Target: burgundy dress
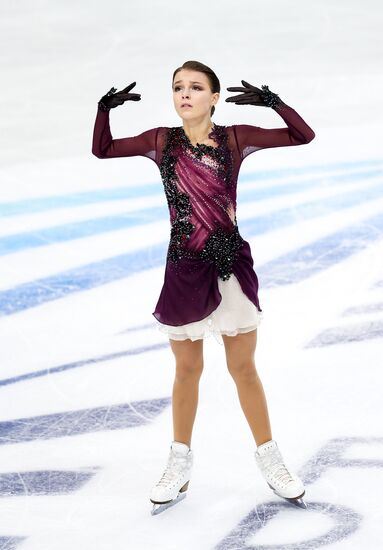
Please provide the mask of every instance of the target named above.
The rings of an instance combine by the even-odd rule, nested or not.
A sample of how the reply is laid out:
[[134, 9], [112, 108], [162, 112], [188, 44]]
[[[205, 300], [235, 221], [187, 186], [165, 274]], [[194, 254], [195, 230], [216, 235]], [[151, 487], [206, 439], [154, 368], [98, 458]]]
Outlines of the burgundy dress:
[[264, 148], [308, 144], [315, 136], [314, 132], [294, 109], [284, 103], [273, 108], [287, 124], [285, 128], [270, 129], [244, 124], [227, 126], [215, 124], [209, 136], [217, 145], [192, 144], [182, 127], [158, 127], [147, 130], [137, 136], [113, 139], [109, 123], [109, 112], [98, 109], [94, 127], [92, 154], [100, 158], [143, 156], [153, 159], [160, 171], [170, 216], [170, 236], [163, 285], [153, 315], [157, 321], [165, 326], [181, 327], [207, 318], [216, 311], [222, 299], [221, 290], [233, 273], [243, 296], [248, 299], [258, 312], [262, 312], [258, 297], [258, 279], [253, 267], [253, 260], [249, 244], [239, 233], [236, 216], [236, 194], [239, 169], [244, 158], [253, 152]]

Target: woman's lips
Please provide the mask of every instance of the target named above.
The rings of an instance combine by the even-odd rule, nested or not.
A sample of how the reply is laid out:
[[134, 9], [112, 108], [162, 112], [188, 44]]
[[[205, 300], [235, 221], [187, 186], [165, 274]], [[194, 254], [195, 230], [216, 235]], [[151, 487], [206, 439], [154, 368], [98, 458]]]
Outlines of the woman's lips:
[[186, 107], [192, 108], [192, 106], [187, 104], [180, 106], [183, 108], [188, 108]]

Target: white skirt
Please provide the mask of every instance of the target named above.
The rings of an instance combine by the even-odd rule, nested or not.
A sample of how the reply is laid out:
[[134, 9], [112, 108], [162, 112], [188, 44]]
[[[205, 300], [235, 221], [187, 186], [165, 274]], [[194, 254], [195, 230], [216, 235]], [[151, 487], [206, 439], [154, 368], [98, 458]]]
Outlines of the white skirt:
[[224, 281], [218, 276], [218, 287], [222, 296], [222, 300], [216, 309], [208, 316], [204, 319], [179, 326], [173, 326], [162, 323], [155, 319], [160, 331], [166, 333], [170, 339], [181, 340], [190, 339], [194, 341], [198, 339], [202, 339], [213, 335], [219, 343], [223, 345], [222, 334], [232, 336], [251, 331], [257, 328], [263, 318], [263, 312], [260, 312], [247, 296], [243, 292], [237, 277], [232, 273], [229, 279]]

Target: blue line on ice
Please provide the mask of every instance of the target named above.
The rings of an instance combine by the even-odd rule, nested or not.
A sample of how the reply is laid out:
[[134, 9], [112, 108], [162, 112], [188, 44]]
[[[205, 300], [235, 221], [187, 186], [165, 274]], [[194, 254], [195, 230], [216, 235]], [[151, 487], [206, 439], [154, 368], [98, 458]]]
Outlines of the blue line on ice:
[[169, 347], [168, 342], [156, 343], [142, 347], [110, 353], [100, 356], [73, 362], [41, 370], [22, 374], [5, 379], [0, 380], [0, 386], [4, 386], [31, 379], [62, 372], [71, 369], [85, 366], [115, 359], [131, 355], [137, 355]]
[[89, 468], [85, 471], [78, 469], [74, 471], [66, 470], [46, 470], [28, 471], [0, 473], [0, 497], [28, 496], [33, 495], [48, 495], [67, 494], [81, 489], [95, 474], [99, 468], [94, 467], [92, 472]]
[[[0, 256], [28, 249], [87, 237], [155, 222], [168, 218], [168, 209], [166, 204], [160, 207], [152, 207], [132, 212], [122, 213], [94, 219], [89, 219], [7, 236], [0, 237]], [[298, 217], [303, 219], [325, 214], [336, 209], [341, 209], [383, 196], [383, 185], [379, 182], [371, 187], [339, 194], [314, 200], [287, 208], [283, 208], [250, 220], [244, 220], [240, 224], [242, 229], [249, 231], [255, 231], [259, 234], [278, 227], [296, 222]], [[297, 192], [306, 189], [312, 189], [319, 186], [317, 182], [311, 180], [282, 187], [278, 186], [262, 189], [241, 189], [240, 196], [241, 202], [259, 200], [289, 193], [293, 190]], [[383, 171], [375, 171], [367, 173], [343, 174], [329, 177], [326, 181], [326, 186], [341, 182], [348, 183], [382, 175]]]
[[[147, 269], [163, 265], [167, 247], [167, 242], [149, 246], [146, 250], [139, 250], [81, 266], [52, 276], [39, 279], [0, 292], [0, 315], [8, 315], [31, 308], [52, 300], [62, 298], [75, 292], [86, 290], [124, 278]], [[263, 287], [272, 287], [284, 284], [296, 283], [339, 262], [354, 253], [363, 249], [376, 239], [380, 238], [383, 230], [383, 212], [372, 217], [349, 226], [281, 256], [260, 266], [254, 266]]]
[[129, 402], [125, 403], [94, 407], [85, 409], [66, 411], [32, 417], [19, 418], [0, 422], [0, 445], [5, 445], [36, 440], [42, 440], [95, 432], [138, 427], [149, 424], [171, 403], [171, 397], [163, 397]]
[[[0, 216], [4, 217], [39, 212], [61, 208], [65, 208], [115, 200], [144, 197], [155, 194], [163, 194], [163, 189], [162, 184], [160, 180], [151, 184], [143, 184], [126, 187], [119, 187], [61, 195], [34, 198], [30, 198], [9, 202], [0, 202]], [[331, 163], [300, 167], [285, 168], [277, 170], [257, 171], [246, 173], [239, 176], [239, 182], [268, 180], [291, 175], [298, 175], [310, 173], [317, 174], [334, 170], [368, 167], [381, 166], [383, 161], [379, 159], [369, 159], [360, 161]]]

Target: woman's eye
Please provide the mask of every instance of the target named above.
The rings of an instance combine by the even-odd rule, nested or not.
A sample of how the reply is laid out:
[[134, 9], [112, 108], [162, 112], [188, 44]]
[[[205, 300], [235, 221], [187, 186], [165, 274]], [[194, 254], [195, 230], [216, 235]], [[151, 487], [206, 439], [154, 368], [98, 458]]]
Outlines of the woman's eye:
[[[174, 88], [174, 91], [178, 91], [180, 88], [181, 87], [177, 86]], [[198, 86], [194, 86], [192, 87], [198, 90], [200, 90], [202, 89]]]

